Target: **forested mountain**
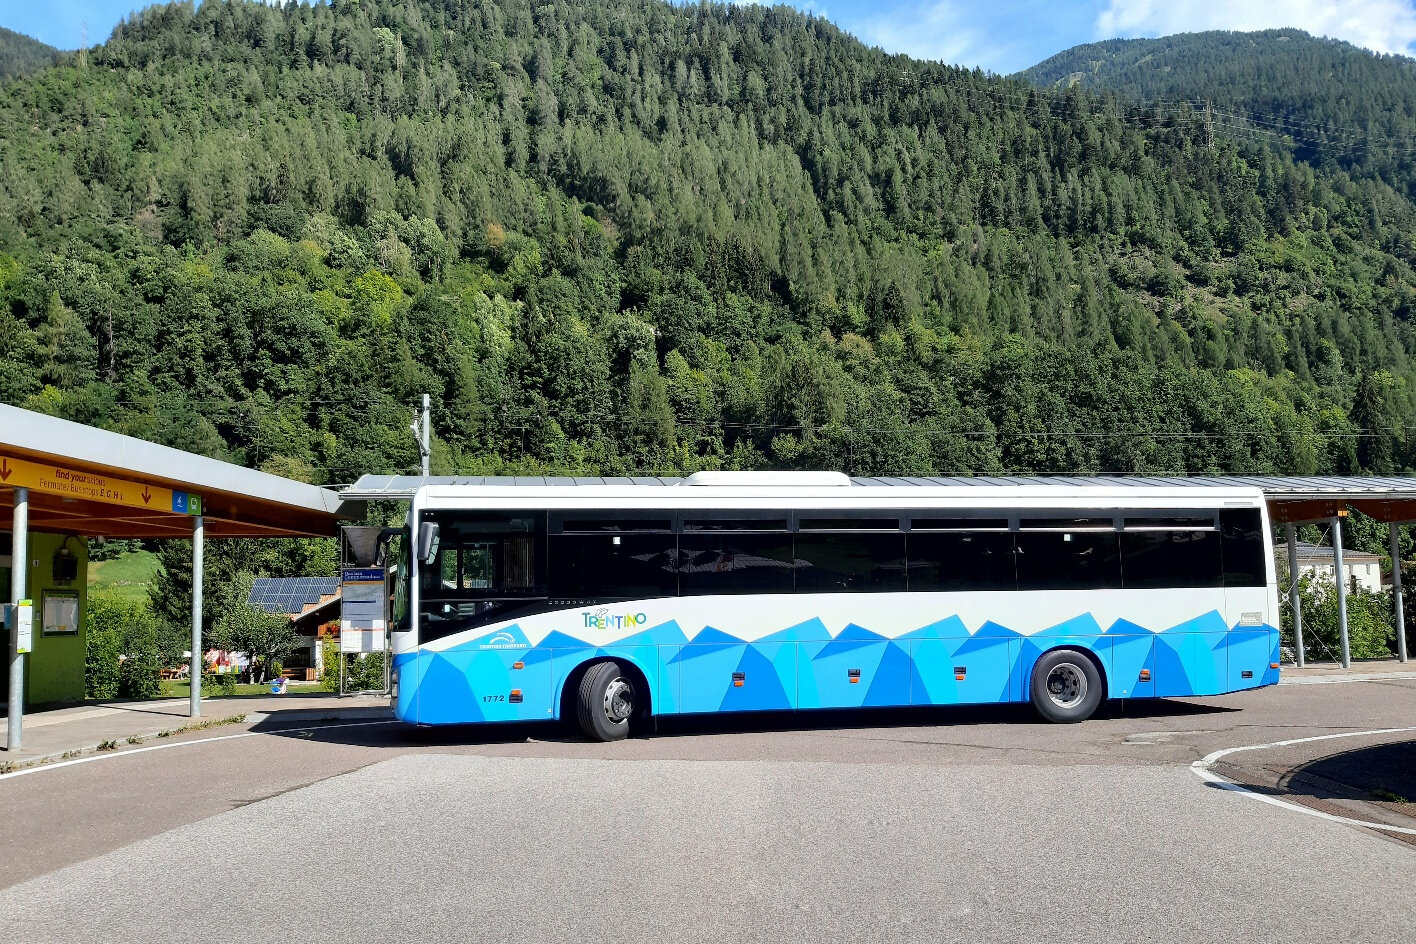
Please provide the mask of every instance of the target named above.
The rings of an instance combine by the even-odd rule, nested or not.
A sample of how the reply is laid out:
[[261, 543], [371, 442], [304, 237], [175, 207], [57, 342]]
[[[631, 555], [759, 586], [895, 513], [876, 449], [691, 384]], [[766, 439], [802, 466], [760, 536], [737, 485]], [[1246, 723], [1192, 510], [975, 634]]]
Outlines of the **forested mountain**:
[[29, 73], [53, 64], [57, 61], [59, 53], [56, 49], [20, 33], [0, 27], [0, 81]]
[[1385, 180], [1410, 197], [1416, 193], [1416, 60], [1400, 56], [1378, 55], [1338, 40], [1315, 38], [1299, 29], [1253, 32], [1205, 32], [1150, 39], [1113, 40], [1071, 48], [1019, 74], [1019, 78], [1045, 86], [1060, 87], [1076, 84], [1150, 102], [1191, 101], [1197, 104], [1193, 120], [1206, 121], [1220, 133], [1287, 142], [1301, 161]]
[[434, 394], [435, 471], [631, 473], [722, 467], [822, 467], [861, 473], [1109, 472], [1389, 472], [1412, 464], [1416, 206], [1381, 178], [1307, 166], [1279, 143], [1208, 135], [1203, 125], [1078, 89], [1055, 95], [1012, 81], [872, 51], [820, 18], [756, 5], [673, 6], [657, 0], [353, 0], [299, 7], [211, 0], [154, 7], [133, 16], [87, 58], [10, 83], [0, 101], [0, 399], [323, 483], [417, 466], [408, 420], [420, 393]]

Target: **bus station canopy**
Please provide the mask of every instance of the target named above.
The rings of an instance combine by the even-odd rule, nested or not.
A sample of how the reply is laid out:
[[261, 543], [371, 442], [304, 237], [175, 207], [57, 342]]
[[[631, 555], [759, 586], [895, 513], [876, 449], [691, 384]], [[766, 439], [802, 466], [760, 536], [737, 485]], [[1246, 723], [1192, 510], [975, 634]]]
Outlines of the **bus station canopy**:
[[[1416, 522], [1416, 477], [1279, 477], [1217, 476], [1164, 477], [1128, 476], [1052, 476], [1018, 477], [979, 476], [975, 477], [854, 477], [849, 480], [852, 485], [908, 487], [1107, 487], [1250, 487], [1262, 490], [1274, 521], [1282, 523], [1319, 520], [1336, 515], [1349, 506], [1384, 522]], [[422, 476], [366, 475], [340, 495], [347, 500], [409, 500], [422, 485], [486, 487], [493, 486], [653, 486], [668, 487], [685, 485], [688, 480], [674, 477]]]
[[333, 491], [141, 440], [10, 406], [0, 405], [0, 509], [13, 507], [15, 488], [28, 488], [30, 529], [90, 537], [129, 538], [191, 538], [195, 516], [203, 516], [206, 537], [284, 537], [333, 535], [355, 505], [341, 509], [341, 496]]

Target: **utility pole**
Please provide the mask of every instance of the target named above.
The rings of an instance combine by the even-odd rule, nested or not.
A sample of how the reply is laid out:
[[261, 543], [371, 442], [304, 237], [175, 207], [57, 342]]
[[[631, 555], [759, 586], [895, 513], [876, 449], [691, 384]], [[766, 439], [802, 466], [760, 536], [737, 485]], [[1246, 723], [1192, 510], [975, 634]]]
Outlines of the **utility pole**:
[[421, 417], [415, 419], [409, 428], [414, 434], [420, 451], [420, 472], [423, 477], [428, 477], [430, 473], [430, 395], [424, 394], [422, 398], [422, 404]]

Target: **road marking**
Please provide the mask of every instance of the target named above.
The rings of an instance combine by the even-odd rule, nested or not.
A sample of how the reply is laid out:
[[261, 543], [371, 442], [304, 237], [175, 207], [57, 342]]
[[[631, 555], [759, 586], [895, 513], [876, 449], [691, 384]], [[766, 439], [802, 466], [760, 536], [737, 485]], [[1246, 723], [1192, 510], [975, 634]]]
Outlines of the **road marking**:
[[0, 775], [0, 780], [4, 780], [45, 771], [81, 764], [132, 756], [140, 753], [263, 735], [270, 735], [296, 731], [337, 728], [347, 728], [398, 723], [395, 719], [345, 724], [323, 725], [316, 724], [297, 726], [270, 731], [251, 731], [235, 734], [216, 736], [138, 748], [112, 753], [101, 753], [80, 758], [29, 767]]
[[1398, 733], [1416, 732], [1416, 727], [1402, 727], [1349, 732], [1277, 741], [1265, 744], [1242, 746], [1215, 751], [1190, 764], [1190, 770], [1203, 780], [1226, 790], [1240, 793], [1263, 802], [1330, 821], [1408, 835], [1416, 835], [1416, 828], [1395, 826], [1330, 814], [1259, 792], [1221, 777], [1210, 769], [1216, 762], [1228, 755], [1241, 752], [1260, 750], [1335, 739]]

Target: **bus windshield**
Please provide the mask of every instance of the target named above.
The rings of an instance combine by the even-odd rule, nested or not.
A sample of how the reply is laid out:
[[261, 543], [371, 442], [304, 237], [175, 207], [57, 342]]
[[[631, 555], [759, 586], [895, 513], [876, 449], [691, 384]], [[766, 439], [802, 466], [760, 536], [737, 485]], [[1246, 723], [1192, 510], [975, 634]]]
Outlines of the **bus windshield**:
[[422, 566], [419, 575], [420, 617], [420, 642], [542, 609], [546, 598], [545, 551], [546, 513], [541, 511], [516, 512], [428, 513], [426, 519], [439, 525], [439, 549], [433, 562]]

